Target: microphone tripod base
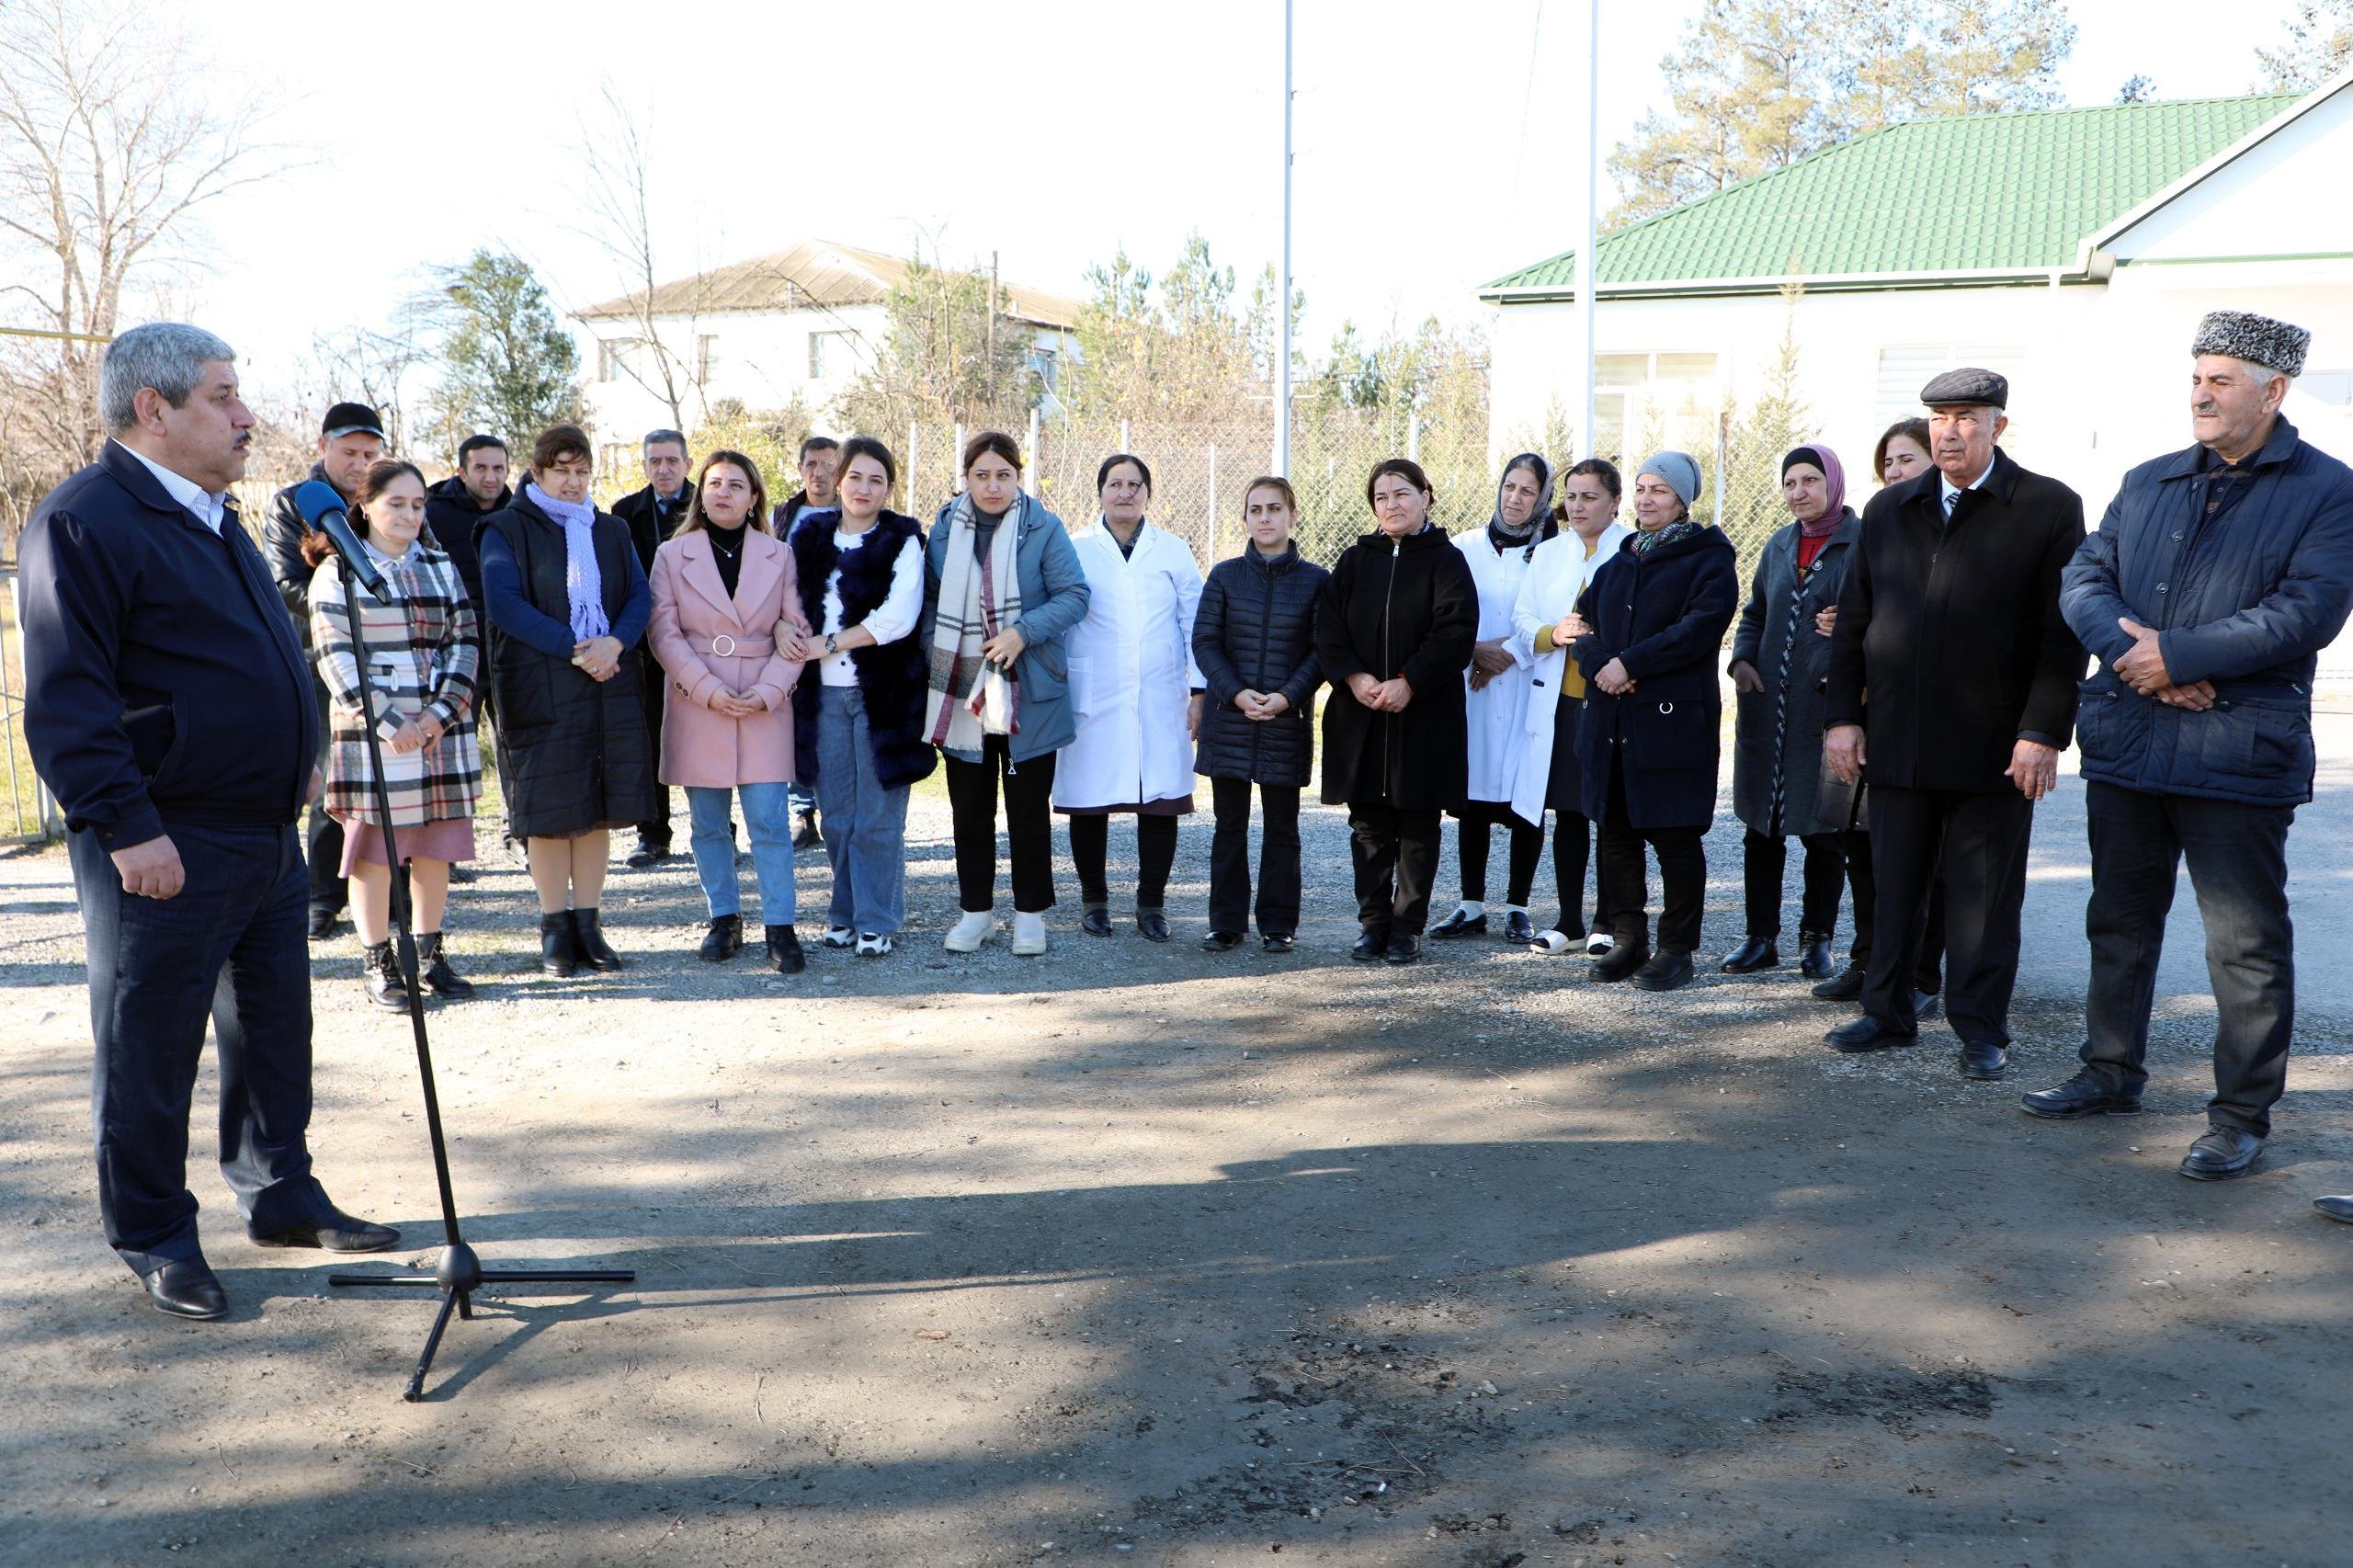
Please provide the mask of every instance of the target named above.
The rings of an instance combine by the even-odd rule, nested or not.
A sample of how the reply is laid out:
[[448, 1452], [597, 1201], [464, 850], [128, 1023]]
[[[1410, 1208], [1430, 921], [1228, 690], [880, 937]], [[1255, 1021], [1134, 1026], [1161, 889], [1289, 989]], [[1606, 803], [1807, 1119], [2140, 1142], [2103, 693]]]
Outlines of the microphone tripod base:
[[433, 1274], [330, 1274], [327, 1284], [338, 1288], [427, 1288], [441, 1291], [443, 1298], [415, 1369], [402, 1395], [408, 1403], [421, 1402], [425, 1381], [453, 1312], [462, 1319], [472, 1320], [471, 1293], [486, 1284], [527, 1283], [628, 1284], [637, 1278], [634, 1270], [484, 1270], [474, 1249], [460, 1241], [445, 1246]]

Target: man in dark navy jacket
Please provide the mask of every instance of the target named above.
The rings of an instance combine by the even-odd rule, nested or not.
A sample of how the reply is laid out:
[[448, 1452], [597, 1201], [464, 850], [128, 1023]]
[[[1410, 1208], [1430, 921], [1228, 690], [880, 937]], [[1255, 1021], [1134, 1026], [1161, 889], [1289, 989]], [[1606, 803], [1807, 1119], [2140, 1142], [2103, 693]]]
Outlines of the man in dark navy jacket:
[[198, 1244], [196, 1199], [186, 1186], [187, 1125], [209, 1017], [216, 1032], [221, 1074], [221, 1164], [256, 1244], [371, 1252], [394, 1245], [397, 1233], [338, 1211], [313, 1175], [305, 1137], [311, 1110], [312, 1040], [302, 851], [294, 828], [310, 791], [319, 736], [308, 668], [270, 574], [225, 492], [244, 471], [253, 417], [239, 396], [230, 346], [194, 326], [156, 323], [127, 331], [108, 347], [101, 369], [101, 414], [112, 436], [100, 457], [46, 497], [21, 539], [28, 736], [37, 768], [63, 807], [87, 944], [99, 1201], [106, 1235], [165, 1312], [199, 1319], [223, 1316], [227, 1301]]
[[2218, 1018], [2209, 1131], [2192, 1144], [2178, 1171], [2196, 1180], [2243, 1176], [2258, 1158], [2284, 1082], [2293, 1022], [2293, 945], [2287, 890], [2286, 837], [2296, 806], [2312, 799], [2315, 767], [2310, 702], [2317, 655], [2343, 629], [2353, 603], [2353, 470], [2302, 441], [2279, 410], [2310, 342], [2303, 329], [2244, 312], [2213, 312], [2193, 338], [2192, 447], [2135, 468], [2064, 574], [2061, 607], [2098, 665], [2084, 687], [2079, 725], [2093, 879], [2086, 922], [2092, 956], [2082, 1069], [2069, 1084], [2024, 1096], [2028, 1113], [2058, 1119], [2139, 1110], [2154, 984], [2178, 867], [2185, 857], [2202, 920]]
[[1958, 1070], [1968, 1080], [1997, 1080], [2006, 1069], [2007, 1017], [2020, 952], [2020, 923], [2034, 804], [2055, 788], [2058, 754], [2069, 744], [2085, 653], [2058, 608], [2059, 576], [2085, 536], [2080, 497], [2063, 483], [2024, 469], [1995, 444], [2006, 425], [2007, 381], [1993, 371], [1972, 367], [1941, 374], [1924, 387], [1934, 469], [1872, 498], [1849, 561], [1831, 645], [1824, 762], [1847, 782], [1868, 769], [1868, 815], [1878, 900], [1860, 1018], [1828, 1033], [1831, 1046], [1849, 1053], [1911, 1044], [1917, 1031], [1912, 984], [1928, 900], [1941, 855], [1949, 961], [1944, 1011], [1961, 1045]]

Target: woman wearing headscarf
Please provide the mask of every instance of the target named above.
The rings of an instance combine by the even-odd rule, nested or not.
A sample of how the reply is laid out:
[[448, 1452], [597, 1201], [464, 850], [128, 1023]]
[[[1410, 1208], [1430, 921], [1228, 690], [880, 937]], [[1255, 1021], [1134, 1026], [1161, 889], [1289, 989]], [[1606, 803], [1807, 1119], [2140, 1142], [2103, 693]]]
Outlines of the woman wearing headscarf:
[[1609, 950], [1614, 939], [1597, 919], [1589, 936], [1585, 918], [1584, 891], [1593, 838], [1592, 824], [1585, 813], [1583, 768], [1576, 743], [1587, 684], [1569, 654], [1571, 618], [1585, 586], [1634, 530], [1618, 520], [1623, 483], [1615, 465], [1593, 457], [1574, 464], [1557, 483], [1567, 528], [1536, 547], [1512, 612], [1515, 631], [1535, 660], [1522, 741], [1523, 752], [1513, 787], [1512, 812], [1523, 821], [1538, 822], [1548, 808], [1553, 812], [1553, 859], [1560, 915], [1533, 942], [1534, 949], [1557, 956], [1577, 948], [1595, 957]]
[[1068, 633], [1070, 684], [1076, 732], [1056, 764], [1054, 804], [1067, 818], [1072, 854], [1081, 890], [1085, 933], [1111, 937], [1107, 875], [1109, 816], [1134, 815], [1139, 861], [1134, 915], [1138, 935], [1157, 943], [1170, 940], [1165, 893], [1178, 841], [1178, 819], [1193, 812], [1193, 741], [1200, 724], [1203, 682], [1192, 652], [1194, 624], [1203, 588], [1199, 565], [1185, 540], [1147, 520], [1152, 475], [1142, 458], [1120, 452], [1104, 460], [1098, 470], [1099, 518], [1071, 538], [1090, 591], [1085, 618]]
[[596, 462], [586, 435], [575, 425], [552, 426], [534, 442], [529, 482], [508, 507], [483, 516], [478, 529], [500, 777], [511, 839], [523, 841], [541, 912], [542, 969], [567, 977], [584, 964], [600, 971], [623, 967], [600, 930], [598, 910], [613, 828], [648, 821], [655, 812], [654, 764], [640, 693], [642, 661], [631, 654], [649, 624], [653, 597], [626, 524], [595, 508], [588, 494]]
[[1352, 953], [1358, 961], [1411, 964], [1418, 959], [1438, 858], [1441, 812], [1461, 806], [1468, 779], [1462, 672], [1470, 665], [1478, 626], [1477, 591], [1463, 556], [1428, 517], [1434, 492], [1418, 463], [1397, 457], [1375, 465], [1365, 490], [1378, 527], [1345, 551], [1323, 588], [1315, 623], [1321, 667], [1336, 686], [1324, 715], [1323, 799], [1348, 808], [1360, 933]]
[[[1689, 983], [1701, 929], [1706, 883], [1703, 837], [1713, 817], [1719, 754], [1721, 702], [1716, 657], [1739, 600], [1735, 551], [1722, 530], [1688, 516], [1702, 483], [1697, 460], [1678, 450], [1655, 453], [1637, 470], [1634, 501], [1638, 531], [1594, 574], [1569, 629], [1589, 690], [1579, 739], [1585, 771], [1585, 814], [1600, 824], [1598, 894], [1604, 920], [1612, 926], [1616, 945], [1595, 966], [1596, 978], [1662, 992]], [[1643, 845], [1658, 857], [1664, 892], [1657, 953], [1651, 951]]]
[[1842, 838], [1849, 812], [1820, 801], [1826, 639], [1816, 624], [1821, 610], [1835, 606], [1860, 522], [1845, 502], [1846, 474], [1835, 451], [1818, 441], [1790, 450], [1781, 463], [1784, 496], [1794, 520], [1768, 539], [1759, 555], [1733, 642], [1729, 668], [1736, 691], [1733, 801], [1744, 835], [1746, 938], [1722, 964], [1726, 972], [1744, 973], [1777, 967], [1788, 835], [1796, 834], [1803, 846], [1803, 893], [1800, 917], [1801, 971], [1807, 979], [1826, 980], [1835, 967], [1831, 950], [1846, 864]]
[[1537, 548], [1559, 531], [1552, 511], [1553, 481], [1548, 461], [1534, 452], [1511, 457], [1500, 480], [1495, 510], [1485, 527], [1454, 538], [1471, 570], [1479, 601], [1479, 621], [1471, 666], [1465, 673], [1468, 751], [1467, 797], [1459, 812], [1458, 855], [1461, 880], [1461, 903], [1429, 934], [1438, 938], [1485, 932], [1490, 926], [1485, 907], [1492, 828], [1500, 823], [1509, 833], [1509, 860], [1504, 915], [1504, 939], [1527, 945], [1536, 937], [1527, 908], [1542, 850], [1541, 811], [1530, 819], [1515, 813], [1510, 804], [1524, 750], [1524, 733], [1535, 665], [1533, 646], [1517, 634], [1513, 623], [1514, 605]]

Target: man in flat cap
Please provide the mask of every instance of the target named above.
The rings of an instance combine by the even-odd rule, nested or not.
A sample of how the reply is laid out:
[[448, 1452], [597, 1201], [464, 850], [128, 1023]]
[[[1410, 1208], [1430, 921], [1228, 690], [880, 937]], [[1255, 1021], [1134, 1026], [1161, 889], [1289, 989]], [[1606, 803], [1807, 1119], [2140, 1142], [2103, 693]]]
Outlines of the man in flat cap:
[[2292, 937], [2287, 892], [2286, 837], [2296, 806], [2313, 798], [2311, 695], [2317, 653], [2336, 636], [2353, 605], [2353, 471], [2302, 440], [2279, 409], [2310, 341], [2304, 330], [2244, 312], [2209, 314], [2192, 341], [2192, 446], [2134, 469], [2064, 574], [2061, 608], [2098, 664], [2084, 688], [2080, 733], [2093, 877], [2086, 924], [2092, 956], [2082, 1069], [2067, 1084], [2024, 1096], [2026, 1111], [2062, 1119], [2139, 1110], [2154, 985], [2178, 865], [2186, 856], [2202, 921], [2218, 1016], [2209, 1131], [2191, 1145], [2179, 1174], [2207, 1181], [2243, 1176], [2259, 1156], [2284, 1080], [2293, 1019]]
[[1999, 448], [2009, 389], [2003, 376], [1973, 367], [1942, 373], [1922, 391], [1930, 416], [1931, 471], [1881, 491], [1868, 505], [1844, 585], [1831, 646], [1824, 759], [1843, 780], [1868, 774], [1868, 817], [1878, 898], [1859, 1018], [1827, 1034], [1833, 1048], [1853, 1053], [1912, 1044], [1918, 1031], [1911, 983], [1941, 846], [1948, 954], [1945, 1016], [1961, 1042], [1959, 1071], [1966, 1080], [1998, 1080], [2006, 1069], [2007, 1016], [2020, 950], [2020, 920], [2033, 805], [2055, 787], [2057, 756], [2069, 741], [2085, 654], [2058, 610], [2059, 576], [2085, 538], [2081, 500], [2069, 487], [2024, 469]]
[[[386, 439], [379, 415], [366, 404], [347, 402], [333, 404], [324, 417], [315, 460], [305, 480], [329, 483], [349, 506], [358, 496], [369, 467], [386, 453]], [[313, 569], [301, 555], [305, 528], [295, 496], [300, 482], [278, 491], [263, 532], [263, 546], [301, 646], [308, 657], [312, 646], [309, 596]], [[309, 895], [307, 934], [313, 942], [327, 938], [347, 903], [347, 884], [340, 870], [345, 846], [342, 824], [325, 811], [323, 798], [310, 803], [305, 837]], [[327, 735], [328, 694], [324, 682], [313, 670], [313, 698], [322, 725], [322, 760]]]

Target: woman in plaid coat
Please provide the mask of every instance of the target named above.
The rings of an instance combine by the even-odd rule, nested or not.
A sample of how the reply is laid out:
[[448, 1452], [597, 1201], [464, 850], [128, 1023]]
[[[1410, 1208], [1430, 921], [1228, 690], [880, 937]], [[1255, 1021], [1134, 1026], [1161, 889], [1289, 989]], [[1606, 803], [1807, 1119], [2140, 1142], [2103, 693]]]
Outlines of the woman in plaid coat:
[[[418, 540], [425, 522], [426, 487], [418, 469], [390, 459], [370, 466], [350, 520], [388, 585], [390, 602], [380, 602], [364, 588], [355, 591], [392, 815], [402, 859], [409, 867], [415, 938], [424, 983], [446, 998], [470, 995], [473, 986], [453, 971], [443, 951], [441, 932], [451, 861], [472, 858], [472, 818], [482, 777], [473, 715], [479, 654], [474, 611], [450, 557]], [[316, 569], [310, 594], [314, 656], [331, 700], [324, 806], [346, 827], [342, 871], [353, 884], [355, 922], [364, 949], [364, 985], [372, 1001], [403, 1012], [415, 1006], [390, 944], [390, 870], [361, 711], [352, 607], [324, 537], [312, 534], [303, 547]]]

